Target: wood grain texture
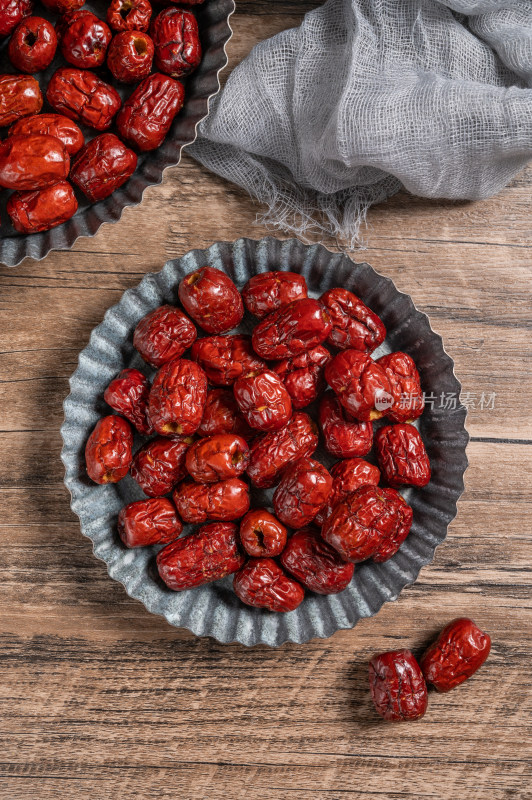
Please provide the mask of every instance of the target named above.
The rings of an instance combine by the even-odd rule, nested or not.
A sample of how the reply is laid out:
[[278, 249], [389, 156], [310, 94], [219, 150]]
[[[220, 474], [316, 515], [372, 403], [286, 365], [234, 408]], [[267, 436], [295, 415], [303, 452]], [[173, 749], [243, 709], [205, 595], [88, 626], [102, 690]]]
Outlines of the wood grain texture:
[[[170, 258], [220, 239], [265, 235], [265, 229], [254, 224], [260, 210], [242, 191], [215, 178], [185, 155], [181, 167], [167, 171], [163, 185], [149, 189], [140, 207], [126, 210], [120, 223], [104, 226], [95, 238], [79, 240], [73, 251], [0, 271], [0, 793], [1, 800], [152, 800], [341, 800], [352, 796], [367, 800], [456, 800], [528, 800], [532, 795], [530, 659], [532, 655], [532, 509], [529, 486], [532, 467], [531, 373], [532, 167], [525, 171], [495, 199], [473, 204], [428, 202], [402, 194], [369, 212], [365, 251], [355, 255], [389, 276], [428, 314], [456, 363], [456, 373], [470, 395], [496, 392], [495, 409], [472, 408], [467, 423], [472, 436], [465, 492], [447, 540], [416, 583], [375, 617], [327, 640], [273, 649], [220, 645], [174, 629], [151, 615], [110, 578], [81, 534], [62, 482], [59, 429], [69, 378], [92, 329], [124, 291]], [[458, 614], [470, 615], [493, 635], [492, 655], [478, 676], [448, 696], [431, 694], [429, 713], [415, 725], [382, 724], [373, 713], [367, 689], [367, 660], [375, 651], [408, 646], [419, 652], [444, 623]], [[233, 66], [261, 39], [294, 24], [318, 2], [251, 0], [239, 3], [229, 55]]]

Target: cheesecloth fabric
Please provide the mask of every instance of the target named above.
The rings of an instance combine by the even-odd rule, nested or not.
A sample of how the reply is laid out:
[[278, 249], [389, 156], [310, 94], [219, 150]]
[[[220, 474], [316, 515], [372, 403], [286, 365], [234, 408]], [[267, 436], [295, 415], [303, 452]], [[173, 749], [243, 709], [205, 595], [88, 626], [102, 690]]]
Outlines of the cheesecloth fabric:
[[257, 45], [232, 73], [223, 91], [212, 103], [210, 115], [200, 126], [198, 140], [187, 151], [212, 171], [241, 186], [267, 207], [261, 221], [272, 227], [303, 236], [311, 231], [341, 237], [354, 246], [368, 207], [403, 189], [428, 198], [483, 199], [499, 191], [532, 157], [532, 0], [331, 0], [307, 14], [300, 27], [283, 32]]

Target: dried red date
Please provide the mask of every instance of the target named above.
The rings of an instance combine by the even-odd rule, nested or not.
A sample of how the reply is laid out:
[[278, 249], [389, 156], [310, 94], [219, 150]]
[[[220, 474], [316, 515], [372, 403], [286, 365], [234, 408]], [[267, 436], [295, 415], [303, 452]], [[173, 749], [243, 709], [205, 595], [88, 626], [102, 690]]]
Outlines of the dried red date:
[[283, 550], [287, 541], [287, 529], [269, 512], [265, 509], [257, 508], [248, 512], [241, 521], [239, 534], [241, 543], [248, 554], [253, 557], [260, 558], [278, 556]]
[[148, 34], [141, 31], [124, 31], [115, 35], [110, 44], [107, 56], [107, 66], [116, 80], [123, 83], [137, 83], [147, 77], [151, 70], [154, 53], [154, 47], [152, 39]]
[[208, 484], [201, 484], [193, 482], [184, 482], [174, 491], [173, 498], [179, 513], [183, 521], [191, 523], [202, 523], [208, 520], [221, 520], [228, 521], [240, 518], [249, 510], [250, 502], [248, 485], [237, 477], [222, 481]]
[[375, 446], [378, 462], [384, 478], [391, 486], [397, 486], [405, 484], [421, 487], [425, 486], [429, 483], [431, 475], [430, 463], [426, 450], [419, 432], [411, 424], [397, 424], [383, 427], [377, 432], [375, 439]]
[[132, 461], [132, 453], [133, 435], [129, 423], [119, 416], [109, 415], [99, 420], [88, 439], [85, 450], [85, 456], [87, 472], [90, 478], [98, 484], [116, 483], [127, 475]]
[[265, 359], [282, 359], [294, 357], [322, 343], [329, 335], [332, 325], [328, 312], [320, 301], [306, 298], [291, 303], [273, 312], [266, 317], [255, 327], [252, 337], [253, 348], [259, 356]]
[[25, 75], [0, 75], [0, 127], [8, 126], [19, 119], [30, 115], [39, 113], [43, 104], [43, 98], [37, 81], [33, 77]]
[[164, 437], [157, 437], [144, 445], [135, 455], [131, 468], [131, 475], [146, 495], [150, 497], [159, 497], [169, 493], [186, 475], [186, 452], [194, 440], [189, 437], [176, 437], [171, 439]]
[[170, 7], [160, 12], [152, 23], [151, 33], [155, 47], [155, 62], [156, 68], [174, 78], [178, 78], [189, 74], [199, 66], [202, 57], [202, 53], [197, 20], [191, 12], [181, 9]]
[[157, 73], [149, 76], [139, 85], [125, 102], [118, 115], [116, 121], [118, 131], [121, 137], [141, 152], [145, 152], [158, 148], [164, 140], [176, 115], [181, 109], [184, 103], [185, 93], [183, 84], [167, 76]]
[[255, 607], [264, 608], [276, 612], [288, 612], [296, 609], [304, 599], [304, 590], [297, 582], [287, 575], [277, 563], [271, 558], [261, 558], [257, 559], [251, 559], [238, 571], [233, 580], [233, 587], [236, 594], [243, 603]]
[[281, 378], [291, 398], [293, 407], [300, 410], [314, 401], [322, 391], [325, 385], [325, 381], [323, 373], [325, 365], [333, 358], [325, 347], [319, 345], [293, 358], [281, 361], [272, 366], [272, 370]]
[[137, 156], [133, 151], [127, 148], [114, 134], [106, 133], [97, 136], [85, 145], [76, 157], [72, 165], [70, 179], [92, 202], [96, 202], [107, 197], [126, 182], [134, 172], [137, 164]]
[[386, 330], [380, 318], [369, 309], [361, 300], [348, 290], [341, 288], [334, 288], [323, 294], [321, 300], [328, 310], [332, 321], [333, 326], [328, 338], [328, 343], [342, 350], [351, 349], [369, 353], [376, 349], [384, 340], [386, 336]]
[[426, 681], [431, 684], [440, 692], [446, 692], [460, 685], [474, 674], [486, 660], [489, 654], [491, 646], [491, 640], [488, 634], [479, 629], [471, 619], [465, 618], [457, 618], [450, 622], [441, 632], [436, 640], [426, 651], [420, 661], [420, 665]]
[[344, 590], [351, 581], [354, 571], [354, 565], [341, 559], [337, 551], [325, 542], [316, 529], [309, 527], [295, 532], [289, 541], [280, 558], [281, 563], [285, 569], [307, 588], [316, 593], [325, 595], [338, 593]]
[[107, 49], [111, 41], [112, 35], [108, 25], [90, 12], [80, 15], [74, 15], [61, 30], [60, 41], [61, 53], [67, 62], [80, 69], [93, 69], [102, 65], [105, 61]]
[[413, 720], [418, 719], [424, 715], [427, 709], [428, 699], [427, 687], [420, 668], [412, 653], [408, 649], [383, 653], [375, 656], [369, 663], [369, 679], [371, 695], [376, 709], [380, 716], [389, 721]]
[[390, 383], [390, 390], [393, 397], [393, 404], [387, 409], [386, 414], [389, 419], [396, 422], [406, 422], [414, 420], [422, 415], [424, 408], [424, 397], [421, 388], [419, 374], [412, 358], [405, 353], [399, 351], [380, 357], [376, 363], [384, 369]]
[[48, 85], [46, 96], [49, 103], [54, 110], [99, 131], [109, 128], [112, 123], [114, 117], [121, 105], [121, 100], [118, 92], [91, 72], [68, 67], [62, 67], [55, 72]]
[[352, 458], [337, 462], [331, 467], [330, 472], [333, 479], [333, 484], [331, 493], [326, 504], [315, 517], [315, 523], [321, 526], [331, 513], [334, 508], [351, 493], [363, 485], [378, 485], [380, 478], [380, 472], [377, 467], [360, 458]]
[[9, 136], [27, 134], [49, 135], [54, 136], [63, 142], [69, 155], [74, 155], [83, 147], [84, 139], [82, 132], [76, 123], [64, 116], [56, 114], [51, 113], [47, 114], [33, 115], [21, 119], [9, 128]]
[[215, 268], [206, 266], [184, 277], [179, 285], [179, 299], [185, 310], [207, 333], [214, 334], [226, 332], [239, 324], [243, 316], [244, 310], [241, 296], [232, 280], [223, 272]]
[[276, 271], [271, 271], [253, 276], [247, 283], [242, 291], [242, 295], [246, 309], [260, 319], [282, 307], [296, 300], [307, 298], [307, 286], [304, 276], [292, 272]]
[[312, 419], [305, 412], [296, 412], [283, 429], [262, 436], [253, 443], [250, 456], [250, 463], [247, 471], [253, 485], [259, 488], [268, 488], [274, 485], [280, 478], [283, 471], [301, 458], [310, 457], [314, 452], [318, 444], [318, 430]]
[[356, 420], [341, 405], [339, 401], [332, 392], [327, 392], [320, 401], [318, 417], [320, 426], [324, 437], [325, 447], [331, 454], [341, 458], [346, 458], [366, 455], [371, 450], [373, 438], [373, 426], [370, 421], [362, 422]]
[[157, 565], [160, 576], [167, 586], [174, 591], [182, 591], [217, 580], [237, 571], [244, 563], [245, 558], [238, 545], [237, 528], [235, 524], [218, 522], [204, 526], [197, 531], [166, 546], [157, 556]]
[[67, 181], [62, 181], [42, 189], [13, 193], [8, 200], [6, 209], [14, 227], [19, 232], [28, 234], [51, 229], [69, 220], [76, 212], [78, 205], [73, 189]]
[[23, 19], [31, 15], [33, 7], [32, 0], [0, 0], [0, 36], [8, 36]]
[[251, 427], [264, 432], [278, 430], [286, 425], [292, 414], [292, 405], [290, 396], [282, 383], [276, 374], [269, 370], [246, 373], [235, 381], [233, 388], [235, 398], [240, 410]]
[[116, 412], [127, 418], [141, 434], [146, 435], [153, 433], [153, 429], [147, 417], [148, 402], [150, 387], [148, 380], [138, 369], [125, 369], [111, 382], [105, 391], [104, 396], [105, 402]]
[[183, 526], [171, 501], [165, 498], [151, 498], [130, 503], [121, 510], [118, 517], [118, 533], [125, 546], [130, 548], [160, 544], [166, 544], [178, 538], [182, 531]]
[[413, 519], [413, 510], [399, 493], [393, 489], [389, 488], [382, 488], [380, 491], [395, 508], [397, 515], [397, 523], [390, 534], [386, 537], [381, 538], [372, 557], [376, 563], [381, 563], [387, 561], [396, 553], [403, 542], [409, 534]]
[[23, 191], [28, 190], [41, 189], [64, 180], [67, 176], [69, 171], [70, 159], [63, 143], [53, 136], [45, 135], [16, 135], [9, 138], [0, 143], [0, 185], [5, 188]]
[[318, 461], [307, 458], [302, 458], [286, 469], [276, 490], [273, 497], [273, 505], [276, 516], [283, 524], [297, 529], [309, 524], [327, 501], [332, 488], [332, 477], [324, 466]]
[[389, 381], [383, 368], [373, 361], [369, 355], [352, 349], [340, 352], [325, 366], [325, 376], [328, 383], [335, 392], [342, 406], [358, 420], [363, 421], [369, 421], [380, 418], [392, 404], [393, 400]]
[[[381, 562], [392, 556], [408, 533], [412, 517], [410, 508], [399, 494], [392, 489], [381, 489], [371, 485], [363, 485], [350, 494], [335, 506], [322, 527], [322, 537], [339, 552], [343, 559], [357, 563], [376, 555], [381, 546]], [[387, 548], [394, 551], [388, 553]]]
[[200, 436], [210, 436], [218, 434], [233, 434], [245, 438], [251, 438], [257, 433], [248, 424], [239, 410], [232, 391], [227, 389], [213, 389], [208, 392], [202, 420], [197, 432]]
[[22, 21], [15, 30], [9, 42], [8, 49], [8, 56], [15, 68], [21, 72], [33, 74], [47, 68], [54, 58], [57, 46], [57, 38], [53, 25], [48, 21], [40, 17], [32, 16]]
[[210, 382], [215, 385], [232, 386], [236, 380], [244, 374], [253, 371], [261, 371], [266, 369], [266, 364], [254, 354], [251, 344], [251, 337], [239, 334], [224, 336], [211, 336], [200, 339], [194, 343], [191, 353], [191, 358], [203, 368]]
[[174, 359], [164, 365], [155, 376], [149, 398], [149, 418], [156, 431], [163, 435], [189, 435], [196, 432], [201, 422], [207, 394], [207, 379], [202, 369], [194, 362], [183, 359]]
[[189, 473], [196, 482], [203, 483], [212, 483], [239, 476], [245, 471], [249, 462], [249, 448], [245, 440], [232, 434], [219, 434], [214, 436], [203, 438], [193, 444], [187, 453], [186, 466]]
[[142, 318], [136, 327], [133, 339], [134, 346], [146, 362], [155, 367], [159, 368], [172, 359], [180, 358], [193, 343], [197, 336], [197, 330], [189, 318], [179, 309], [170, 305], [162, 305]]
[[112, 0], [108, 7], [106, 17], [108, 25], [115, 31], [122, 31], [129, 30], [144, 31], [148, 30], [152, 13], [152, 7], [149, 0]]

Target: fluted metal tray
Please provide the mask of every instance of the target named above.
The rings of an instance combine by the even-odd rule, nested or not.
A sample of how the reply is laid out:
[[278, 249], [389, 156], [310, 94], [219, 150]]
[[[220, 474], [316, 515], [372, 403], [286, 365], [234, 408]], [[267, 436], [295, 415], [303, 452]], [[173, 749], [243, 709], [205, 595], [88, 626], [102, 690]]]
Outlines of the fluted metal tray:
[[[452, 359], [445, 353], [441, 337], [432, 330], [427, 316], [416, 309], [409, 296], [398, 291], [391, 280], [377, 273], [367, 263], [355, 264], [347, 256], [331, 253], [321, 245], [307, 246], [297, 240], [281, 241], [270, 237], [257, 241], [247, 239], [213, 244], [208, 250], [193, 250], [179, 259], [169, 261], [160, 272], [146, 275], [138, 286], [125, 292], [118, 304], [108, 310], [102, 323], [92, 332], [88, 346], [80, 354], [78, 367], [70, 380], [71, 392], [64, 404], [65, 418], [61, 431], [64, 443], [62, 457], [66, 470], [65, 483], [72, 495], [72, 508], [80, 519], [82, 533], [92, 539], [95, 555], [106, 563], [110, 576], [122, 583], [130, 596], [141, 601], [149, 611], [164, 616], [170, 624], [225, 642], [238, 641], [247, 646], [262, 643], [277, 647], [287, 641], [303, 643], [315, 637], [328, 637], [337, 630], [353, 627], [360, 618], [376, 614], [384, 602], [395, 600], [404, 587], [414, 582], [421, 568], [432, 561], [436, 547], [444, 541], [463, 487], [468, 437], [465, 427], [466, 409], [459, 404], [460, 385], [454, 374]], [[164, 303], [177, 302], [177, 288], [181, 277], [206, 263], [226, 271], [240, 289], [253, 274], [274, 269], [288, 269], [303, 274], [314, 297], [337, 285], [352, 290], [383, 319], [389, 334], [375, 355], [402, 349], [414, 358], [420, 373], [423, 390], [436, 401], [428, 406], [418, 423], [432, 464], [432, 481], [423, 489], [407, 489], [402, 492], [415, 511], [411, 533], [397, 554], [383, 565], [369, 561], [357, 567], [351, 585], [339, 595], [321, 596], [308, 593], [298, 610], [282, 615], [244, 606], [231, 590], [231, 578], [181, 593], [170, 592], [158, 578], [154, 565], [156, 547], [127, 551], [116, 534], [117, 515], [122, 505], [144, 496], [130, 476], [116, 485], [96, 486], [86, 476], [83, 446], [99, 417], [109, 412], [102, 395], [109, 381], [124, 367], [135, 367], [151, 374], [132, 346], [132, 335], [137, 322], [149, 311]], [[238, 331], [249, 332], [254, 322], [246, 315]], [[268, 503], [269, 493], [255, 494], [255, 501]], [[328, 465], [333, 461], [320, 449], [316, 455]], [[454, 398], [458, 406], [453, 410], [448, 398]]]
[[[234, 0], [207, 0], [204, 4], [193, 7], [198, 19], [204, 56], [199, 67], [185, 82], [186, 96], [184, 107], [176, 117], [165, 141], [157, 150], [140, 155], [136, 171], [129, 181], [103, 201], [92, 204], [78, 191], [79, 210], [71, 220], [49, 231], [28, 235], [14, 232], [5, 208], [9, 193], [0, 191], [0, 263], [9, 266], [16, 266], [27, 256], [40, 260], [52, 250], [69, 250], [79, 236], [93, 236], [103, 223], [119, 221], [125, 207], [140, 204], [144, 190], [149, 186], [161, 183], [165, 168], [179, 164], [183, 147], [195, 141], [198, 123], [208, 114], [209, 101], [219, 90], [219, 72], [228, 64], [225, 49], [232, 34], [229, 19], [235, 8]], [[104, 80], [113, 85], [124, 99], [134, 88], [115, 81], [104, 66], [96, 72]], [[58, 67], [66, 63], [58, 54], [49, 69], [37, 76], [44, 94], [50, 77]], [[8, 38], [0, 42], [0, 73], [15, 73], [7, 55]], [[88, 0], [84, 7], [104, 20], [108, 4], [107, 0]], [[35, 14], [55, 21], [56, 17], [40, 5], [34, 9]], [[95, 135], [95, 131], [83, 126], [87, 141]], [[45, 101], [43, 112], [51, 110]], [[154, 4], [154, 14], [162, 8]]]

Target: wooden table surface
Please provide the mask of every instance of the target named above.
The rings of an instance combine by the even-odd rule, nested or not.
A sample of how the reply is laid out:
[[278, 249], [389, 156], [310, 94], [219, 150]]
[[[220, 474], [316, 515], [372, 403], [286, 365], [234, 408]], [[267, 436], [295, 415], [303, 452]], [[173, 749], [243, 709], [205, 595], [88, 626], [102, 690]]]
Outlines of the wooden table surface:
[[[458, 800], [532, 799], [531, 696], [532, 615], [531, 610], [532, 516], [530, 481], [532, 466], [531, 361], [532, 167], [494, 199], [473, 204], [423, 201], [402, 194], [370, 212], [366, 251], [357, 256], [392, 278], [428, 315], [443, 338], [472, 406], [468, 420], [470, 465], [457, 517], [431, 565], [423, 569], [417, 582], [376, 616], [330, 638], [281, 648], [226, 646], [174, 629], [130, 598], [93, 556], [90, 542], [82, 537], [62, 481], [60, 426], [69, 377], [93, 327], [124, 290], [171, 258], [221, 239], [264, 235], [254, 223], [258, 209], [243, 192], [211, 175], [185, 156], [180, 167], [167, 171], [164, 185], [147, 190], [142, 206], [127, 210], [119, 224], [104, 226], [95, 238], [80, 239], [72, 252], [54, 253], [43, 261], [0, 270], [0, 564], [0, 797], [4, 800], [151, 800], [238, 800], [340, 800], [347, 797]], [[367, 687], [367, 660], [376, 651], [405, 647], [418, 651], [447, 620], [464, 614], [471, 616], [493, 636], [492, 654], [484, 668], [466, 685], [446, 695], [431, 694], [429, 713], [416, 724], [386, 725], [373, 713]], [[232, 65], [239, 61], [256, 42], [297, 22], [315, 2], [242, 2], [233, 20], [235, 35], [229, 48]], [[495, 392], [495, 408], [482, 408], [481, 397]]]

